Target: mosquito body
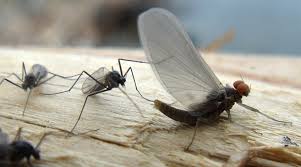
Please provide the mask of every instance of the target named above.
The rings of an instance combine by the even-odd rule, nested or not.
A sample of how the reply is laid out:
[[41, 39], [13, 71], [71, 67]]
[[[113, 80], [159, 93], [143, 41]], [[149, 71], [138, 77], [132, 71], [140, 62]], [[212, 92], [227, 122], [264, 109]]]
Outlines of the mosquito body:
[[19, 165], [21, 161], [25, 158], [26, 158], [28, 166], [32, 166], [31, 162], [30, 161], [31, 156], [35, 158], [33, 159], [40, 160], [40, 152], [38, 148], [44, 139], [47, 134], [45, 133], [40, 140], [38, 144], [34, 147], [30, 142], [23, 140], [21, 140], [21, 128], [19, 128], [15, 138], [12, 142], [9, 142], [8, 135], [0, 130], [0, 165], [9, 166], [14, 166]]
[[88, 99], [88, 98], [97, 94], [98, 94], [112, 90], [114, 88], [118, 88], [121, 84], [124, 88], [126, 80], [126, 77], [129, 72], [131, 72], [135, 87], [140, 96], [146, 100], [151, 101], [143, 96], [142, 95], [138, 89], [134, 74], [134, 73], [131, 67], [128, 68], [124, 74], [122, 69], [121, 62], [122, 61], [126, 61], [138, 63], [148, 63], [146, 62], [133, 60], [123, 59], [118, 59], [119, 68], [120, 72], [115, 70], [114, 69], [110, 70], [104, 67], [101, 67], [97, 70], [91, 74], [85, 71], [81, 72], [76, 80], [71, 87], [67, 90], [54, 93], [43, 93], [43, 95], [52, 95], [64, 93], [69, 92], [71, 91], [82, 76], [84, 73], [88, 76], [84, 82], [83, 82], [81, 90], [82, 90], [82, 93], [86, 95], [86, 97], [83, 105], [77, 120], [70, 132], [72, 133], [76, 127], [81, 117]]
[[233, 87], [228, 86], [224, 87], [201, 56], [197, 51], [185, 30], [176, 17], [171, 13], [163, 9], [155, 8], [147, 11], [139, 16], [138, 23], [139, 36], [146, 54], [148, 61], [151, 65], [154, 72], [157, 78], [169, 93], [183, 105], [188, 111], [173, 107], [159, 100], [154, 101], [155, 107], [164, 114], [174, 120], [195, 126], [193, 137], [186, 149], [190, 147], [193, 142], [196, 132], [196, 130], [200, 123], [209, 123], [217, 121], [220, 117], [220, 114], [226, 111], [228, 115], [228, 119], [231, 120], [230, 108], [236, 103], [245, 108], [263, 115], [278, 122], [288, 123], [290, 122], [280, 121], [272, 118], [256, 109], [242, 103], [242, 96], [248, 96], [250, 90], [249, 86], [242, 81], [238, 81], [234, 82]]
[[[66, 79], [71, 78], [78, 75], [68, 76], [67, 77], [56, 74], [49, 72], [45, 66], [38, 64], [34, 64], [31, 68], [29, 72], [30, 73], [27, 73], [24, 62], [22, 64], [22, 74], [21, 79], [17, 74], [13, 73], [12, 73], [7, 77], [2, 80], [1, 81], [0, 85], [5, 81], [19, 88], [25, 90], [23, 91], [28, 91], [28, 93], [25, 105], [23, 111], [22, 115], [24, 116], [25, 112], [32, 89], [33, 89], [41, 85], [54, 78], [54, 77], [58, 77]], [[14, 82], [8, 79], [10, 76], [15, 76], [21, 83], [21, 85]], [[48, 78], [46, 78], [48, 74], [51, 74], [52, 76]]]

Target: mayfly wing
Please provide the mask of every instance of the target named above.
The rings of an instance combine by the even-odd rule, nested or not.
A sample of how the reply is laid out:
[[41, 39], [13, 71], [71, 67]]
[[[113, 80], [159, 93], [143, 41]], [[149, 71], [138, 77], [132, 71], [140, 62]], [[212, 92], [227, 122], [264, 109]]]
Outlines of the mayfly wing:
[[0, 144], [8, 144], [9, 143], [9, 139], [7, 134], [3, 132], [2, 131], [0, 128]]
[[139, 35], [148, 60], [150, 63], [158, 79], [170, 94], [174, 96], [178, 101], [187, 107], [202, 102], [211, 91], [219, 89], [223, 87], [221, 83], [210, 68], [197, 51], [189, 37], [182, 26], [174, 15], [163, 9], [156, 8], [151, 9], [139, 16], [138, 23]]
[[105, 87], [105, 83], [106, 75], [111, 72], [107, 69], [108, 68], [102, 67], [100, 68], [91, 74], [92, 77], [104, 85], [100, 85], [94, 80], [90, 77], [87, 78], [82, 85], [82, 92], [85, 94], [90, 93], [94, 91], [102, 86], [103, 86], [103, 90]]

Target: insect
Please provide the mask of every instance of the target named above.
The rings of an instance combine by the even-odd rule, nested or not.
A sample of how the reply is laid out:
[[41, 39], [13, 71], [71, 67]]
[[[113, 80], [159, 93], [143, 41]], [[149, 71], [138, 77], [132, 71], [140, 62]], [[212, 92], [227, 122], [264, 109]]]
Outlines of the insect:
[[[23, 91], [28, 91], [27, 99], [26, 100], [22, 115], [24, 116], [25, 112], [32, 89], [41, 85], [54, 78], [55, 77], [59, 77], [64, 79], [68, 79], [76, 76], [78, 75], [69, 76], [65, 77], [48, 71], [45, 66], [38, 64], [34, 64], [31, 68], [30, 72], [28, 73], [27, 73], [24, 62], [22, 64], [22, 74], [21, 78], [15, 73], [13, 73], [9, 74], [9, 76], [1, 80], [0, 85], [5, 81], [19, 88], [25, 90]], [[22, 84], [20, 85], [8, 79], [10, 76], [15, 76], [18, 80], [22, 82]], [[52, 76], [48, 78], [46, 78], [48, 74], [52, 74]]]
[[71, 87], [67, 90], [54, 93], [43, 93], [43, 95], [52, 95], [59, 94], [71, 91], [84, 73], [88, 76], [84, 82], [83, 81], [82, 87], [81, 89], [83, 94], [87, 95], [84, 102], [77, 120], [70, 132], [71, 133], [73, 132], [77, 125], [81, 117], [88, 99], [89, 97], [108, 91], [112, 90], [114, 88], [118, 88], [121, 84], [124, 88], [126, 80], [126, 77], [129, 72], [131, 72], [135, 87], [135, 88], [141, 97], [146, 100], [149, 101], [153, 102], [142, 95], [137, 86], [137, 85], [132, 67], [128, 68], [124, 74], [122, 69], [121, 62], [122, 61], [126, 61], [138, 63], [146, 63], [148, 62], [134, 60], [124, 59], [118, 59], [118, 61], [120, 73], [112, 68], [112, 70], [111, 71], [105, 67], [101, 67], [97, 70], [91, 74], [85, 71], [82, 71]]
[[44, 133], [37, 145], [34, 147], [30, 142], [23, 140], [21, 140], [21, 134], [22, 128], [19, 128], [16, 135], [14, 140], [11, 142], [9, 142], [8, 135], [5, 133], [0, 129], [0, 165], [6, 165], [4, 166], [13, 165], [19, 165], [21, 161], [25, 158], [26, 158], [28, 166], [32, 166], [30, 159], [32, 155], [36, 160], [40, 160], [40, 153], [39, 149], [38, 149], [42, 142], [45, 138], [47, 134], [48, 133]]
[[281, 143], [284, 144], [285, 147], [292, 146], [300, 146], [295, 142], [290, 139], [292, 138], [290, 138], [287, 136], [283, 136], [282, 139]]
[[233, 83], [234, 88], [228, 86], [223, 86], [222, 84], [204, 60], [197, 51], [183, 27], [173, 14], [163, 9], [155, 8], [147, 11], [140, 15], [138, 19], [138, 27], [140, 39], [148, 60], [157, 78], [169, 93], [186, 108], [190, 111], [175, 108], [159, 100], [154, 101], [154, 107], [167, 116], [176, 121], [186, 123], [195, 127], [194, 133], [191, 141], [186, 148], [186, 151], [191, 146], [196, 134], [196, 130], [200, 123], [209, 123], [214, 122], [219, 119], [222, 112], [226, 111], [228, 115], [228, 119], [231, 120], [230, 108], [236, 103], [248, 109], [259, 113], [278, 122], [289, 123], [284, 121], [279, 121], [263, 113], [256, 109], [242, 103], [242, 96], [248, 96], [250, 90], [249, 86], [240, 80]]

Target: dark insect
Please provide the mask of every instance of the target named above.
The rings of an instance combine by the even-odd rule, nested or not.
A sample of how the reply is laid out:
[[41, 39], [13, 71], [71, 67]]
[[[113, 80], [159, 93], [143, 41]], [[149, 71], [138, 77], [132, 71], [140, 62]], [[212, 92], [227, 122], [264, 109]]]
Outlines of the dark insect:
[[274, 119], [254, 108], [243, 104], [241, 100], [243, 96], [248, 96], [250, 90], [249, 86], [242, 81], [237, 81], [233, 83], [234, 88], [227, 86], [225, 88], [197, 51], [189, 37], [182, 26], [174, 15], [163, 9], [155, 8], [147, 11], [140, 15], [138, 21], [138, 27], [140, 39], [147, 56], [148, 61], [151, 65], [154, 72], [157, 78], [169, 93], [189, 110], [188, 111], [175, 108], [159, 100], [154, 101], [155, 107], [164, 114], [174, 120], [195, 126], [193, 137], [186, 149], [189, 149], [196, 135], [196, 129], [200, 123], [211, 123], [216, 121], [220, 118], [220, 114], [225, 110], [228, 115], [228, 119], [231, 120], [230, 110], [235, 103], [240, 105], [245, 108], [263, 115], [278, 122], [288, 123], [290, 122], [280, 121]]
[[21, 140], [21, 134], [22, 128], [19, 128], [16, 135], [14, 140], [11, 142], [9, 142], [8, 135], [0, 130], [0, 166], [18, 166], [23, 159], [26, 158], [28, 166], [32, 166], [30, 159], [32, 155], [36, 160], [40, 160], [40, 153], [39, 149], [38, 149], [45, 137], [46, 137], [47, 133], [43, 135], [38, 143], [35, 147], [29, 142], [24, 140]]
[[117, 71], [113, 69], [111, 71], [104, 67], [101, 67], [97, 70], [91, 74], [85, 71], [81, 72], [76, 80], [71, 87], [67, 90], [54, 93], [43, 93], [43, 95], [52, 95], [59, 94], [71, 91], [79, 80], [82, 75], [85, 74], [89, 77], [83, 82], [81, 90], [82, 90], [83, 94], [87, 95], [77, 120], [70, 132], [71, 134], [76, 127], [80, 119], [88, 99], [90, 97], [94, 95], [109, 91], [114, 88], [118, 88], [121, 84], [121, 86], [125, 86], [126, 79], [127, 73], [131, 72], [135, 87], [135, 88], [139, 94], [142, 98], [148, 101], [152, 101], [146, 98], [142, 95], [138, 89], [135, 78], [133, 70], [130, 66], [125, 73], [123, 73], [121, 63], [121, 61], [126, 61], [138, 63], [148, 63], [146, 62], [133, 60], [123, 59], [118, 59], [119, 69], [120, 69], [120, 73]]
[[281, 143], [284, 144], [285, 147], [287, 147], [291, 145], [292, 146], [300, 146], [295, 142], [294, 142], [287, 136], [283, 136]]
[[[41, 85], [54, 78], [55, 77], [59, 77], [64, 79], [68, 79], [76, 76], [78, 75], [69, 76], [65, 77], [48, 71], [43, 65], [38, 64], [34, 64], [31, 68], [30, 72], [28, 73], [27, 73], [24, 62], [22, 64], [22, 74], [21, 78], [15, 73], [11, 73], [10, 75], [5, 78], [1, 80], [0, 85], [5, 81], [25, 91], [29, 91], [27, 97], [25, 105], [23, 111], [22, 115], [24, 116], [25, 112], [32, 89]], [[15, 76], [18, 80], [22, 82], [22, 84], [20, 85], [8, 79], [10, 76]], [[48, 74], [51, 74], [52, 76], [48, 78], [46, 78]]]

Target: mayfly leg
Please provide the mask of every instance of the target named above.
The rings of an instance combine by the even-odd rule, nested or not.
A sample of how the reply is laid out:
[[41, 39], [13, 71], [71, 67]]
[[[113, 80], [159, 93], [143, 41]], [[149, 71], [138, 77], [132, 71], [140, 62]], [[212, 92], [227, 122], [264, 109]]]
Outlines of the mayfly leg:
[[203, 117], [199, 117], [196, 122], [194, 129], [194, 132], [191, 140], [189, 144], [186, 146], [185, 151], [188, 151], [191, 145], [192, 145], [196, 135], [197, 131], [198, 128], [201, 123], [209, 124], [210, 122], [210, 120], [202, 118]]
[[154, 102], [154, 100], [150, 100], [150, 99], [144, 97], [139, 90], [137, 86], [137, 83], [136, 82], [134, 73], [132, 67], [129, 67], [123, 75], [122, 65], [121, 67], [121, 61], [126, 61], [138, 63], [147, 63], [148, 65], [148, 62], [135, 60], [124, 59], [120, 58], [119, 60], [118, 58], [118, 62], [121, 76], [123, 76], [125, 79], [129, 71], [131, 72], [135, 87], [136, 90], [142, 98], [150, 102]]
[[101, 83], [91, 75], [87, 72], [85, 71], [83, 71], [79, 74], [74, 75], [74, 76], [78, 75], [78, 77], [69, 89], [67, 89], [67, 90], [54, 93], [40, 93], [43, 95], [51, 95], [60, 94], [64, 93], [69, 92], [73, 89], [76, 84], [82, 76], [84, 74], [85, 74], [96, 82], [97, 84], [102, 85], [104, 84]]
[[94, 95], [99, 94], [110, 90], [112, 89], [104, 89], [106, 90], [102, 90], [95, 92], [91, 93], [87, 95], [81, 110], [77, 120], [70, 132], [71, 133], [73, 133], [73, 131], [76, 127], [81, 117], [87, 101], [89, 97], [93, 96]]

